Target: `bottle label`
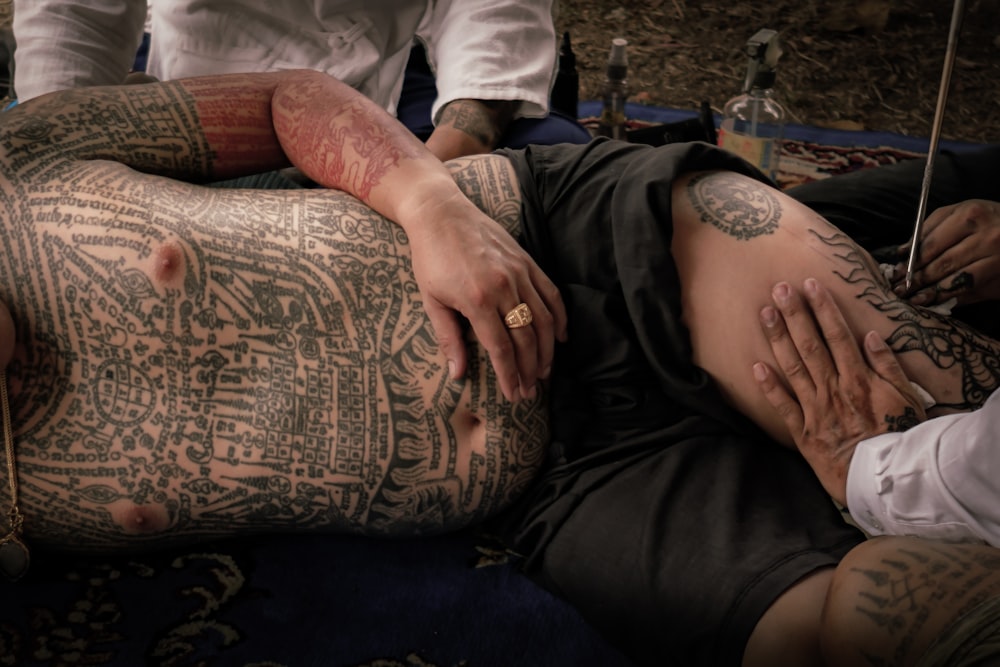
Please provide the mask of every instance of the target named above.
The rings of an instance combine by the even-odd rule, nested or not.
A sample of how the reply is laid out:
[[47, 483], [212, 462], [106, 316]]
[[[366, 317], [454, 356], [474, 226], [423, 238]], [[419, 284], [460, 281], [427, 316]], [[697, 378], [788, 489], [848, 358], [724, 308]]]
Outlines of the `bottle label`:
[[776, 148], [774, 138], [764, 138], [750, 136], [720, 128], [717, 140], [718, 146], [737, 155], [755, 166], [773, 179], [775, 168], [775, 152]]

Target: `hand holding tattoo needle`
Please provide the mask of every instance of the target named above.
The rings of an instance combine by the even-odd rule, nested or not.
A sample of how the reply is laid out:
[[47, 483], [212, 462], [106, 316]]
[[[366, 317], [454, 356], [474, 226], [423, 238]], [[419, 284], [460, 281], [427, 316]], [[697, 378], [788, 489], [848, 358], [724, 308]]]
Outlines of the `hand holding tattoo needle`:
[[[1000, 203], [983, 200], [970, 200], [936, 210], [926, 219], [918, 253], [919, 261], [913, 274], [911, 287], [907, 291], [905, 283], [905, 265], [896, 265], [893, 279], [895, 292], [916, 305], [929, 306], [945, 302], [954, 297], [959, 305], [1000, 299]], [[900, 256], [910, 251], [910, 243], [899, 247]]]
[[753, 371], [761, 390], [786, 423], [797, 446], [831, 497], [845, 505], [847, 475], [856, 445], [861, 441], [889, 431], [905, 430], [926, 418], [922, 402], [900, 367], [893, 353], [875, 331], [865, 335], [863, 356], [853, 333], [829, 293], [813, 278], [804, 282], [805, 300], [786, 283], [776, 284], [771, 295], [776, 306], [762, 309], [760, 316], [763, 329], [790, 391], [768, 365], [762, 362], [754, 364]]

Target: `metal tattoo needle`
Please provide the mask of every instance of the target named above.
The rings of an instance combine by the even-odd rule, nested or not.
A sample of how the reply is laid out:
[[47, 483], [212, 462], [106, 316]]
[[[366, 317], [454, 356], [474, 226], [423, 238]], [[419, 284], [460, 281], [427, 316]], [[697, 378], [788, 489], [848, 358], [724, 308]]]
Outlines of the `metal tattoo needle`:
[[931, 133], [928, 154], [923, 177], [922, 185], [913, 235], [911, 241], [905, 279], [905, 288], [908, 293], [911, 287], [925, 216], [939, 139], [957, 47], [957, 43], [964, 12], [964, 0], [955, 0], [952, 15], [944, 63]]

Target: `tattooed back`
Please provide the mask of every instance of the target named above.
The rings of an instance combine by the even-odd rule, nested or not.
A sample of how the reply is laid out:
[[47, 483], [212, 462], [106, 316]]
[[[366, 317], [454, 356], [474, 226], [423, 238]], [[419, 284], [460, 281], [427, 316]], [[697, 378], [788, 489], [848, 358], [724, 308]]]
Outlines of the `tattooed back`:
[[[28, 539], [55, 547], [93, 549], [154, 546], [176, 541], [255, 532], [311, 529], [393, 536], [440, 532], [474, 523], [504, 507], [536, 473], [547, 437], [543, 399], [512, 405], [502, 398], [488, 358], [474, 341], [469, 342], [470, 367], [463, 381], [451, 381], [421, 303], [404, 232], [351, 197], [334, 191], [215, 189], [162, 177], [158, 173], [206, 178], [212, 155], [181, 89], [163, 85], [138, 94], [105, 88], [37, 100], [0, 117], [0, 180], [3, 250], [0, 254], [0, 295], [14, 317], [17, 345], [8, 370], [22, 506]], [[10, 501], [4, 482], [0, 500]]]

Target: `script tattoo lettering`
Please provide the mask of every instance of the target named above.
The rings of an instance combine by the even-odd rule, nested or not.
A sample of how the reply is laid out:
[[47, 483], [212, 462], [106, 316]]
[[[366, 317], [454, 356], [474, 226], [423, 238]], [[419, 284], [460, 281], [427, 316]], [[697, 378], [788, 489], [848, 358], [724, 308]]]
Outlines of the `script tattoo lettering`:
[[[939, 633], [930, 629], [940, 622], [935, 615], [943, 605], [948, 607], [948, 619], [959, 618], [991, 598], [997, 587], [995, 576], [1000, 559], [994, 551], [985, 547], [954, 545], [942, 546], [929, 541], [921, 542], [909, 540], [906, 546], [887, 548], [884, 556], [863, 568], [851, 568], [852, 573], [865, 583], [858, 588], [854, 609], [859, 623], [871, 623], [889, 640], [857, 657], [868, 665], [912, 664]], [[972, 647], [978, 639], [969, 632], [966, 639]]]
[[695, 175], [686, 186], [692, 204], [703, 222], [711, 225], [738, 240], [749, 240], [762, 235], [773, 234], [777, 228], [782, 212], [781, 203], [769, 189], [761, 187], [759, 183], [728, 173], [705, 173]]
[[[38, 114], [30, 103], [0, 119], [0, 231], [0, 295], [15, 318], [20, 352], [9, 368], [21, 495], [30, 540], [87, 549], [155, 545], [180, 540], [295, 528], [385, 535], [441, 532], [476, 522], [506, 506], [539, 469], [548, 435], [544, 400], [511, 404], [502, 399], [490, 361], [480, 346], [470, 341], [468, 373], [452, 382], [421, 304], [405, 232], [347, 194], [326, 190], [249, 190], [205, 188], [134, 170], [210, 179], [219, 160], [238, 161], [238, 152], [197, 131], [199, 108], [238, 124], [241, 112], [220, 98], [197, 108], [179, 84], [133, 91], [88, 91], [57, 114]], [[510, 175], [488, 160], [469, 163], [458, 179], [485, 210], [495, 211], [516, 234], [518, 203]], [[357, 177], [370, 185], [396, 155], [371, 147], [373, 171]], [[344, 133], [332, 141], [373, 142]], [[245, 137], [260, 136], [267, 128], [250, 126]]]

